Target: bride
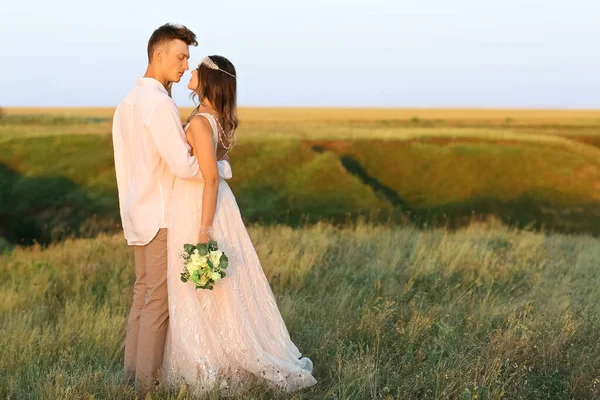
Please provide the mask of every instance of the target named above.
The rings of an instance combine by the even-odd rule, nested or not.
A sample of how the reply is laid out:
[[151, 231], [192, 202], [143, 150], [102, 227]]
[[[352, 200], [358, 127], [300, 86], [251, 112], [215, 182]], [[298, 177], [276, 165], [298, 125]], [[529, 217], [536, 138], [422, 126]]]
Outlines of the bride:
[[[290, 392], [314, 385], [316, 381], [312, 374], [312, 361], [302, 356], [290, 337], [241, 216], [234, 196], [228, 185], [218, 174], [217, 161], [225, 157], [235, 141], [234, 133], [238, 123], [236, 105], [236, 70], [230, 61], [220, 56], [212, 56], [204, 58], [194, 72], [188, 86], [202, 101], [191, 115], [186, 126], [186, 137], [199, 161], [203, 181], [176, 179], [173, 188], [168, 226], [168, 269], [169, 327], [163, 367], [165, 381], [172, 384], [185, 382], [197, 393], [211, 390], [214, 386], [231, 390], [256, 377], [262, 378], [271, 386]], [[220, 248], [229, 258], [227, 276], [215, 284], [213, 290], [196, 290], [193, 285], [181, 283], [182, 262], [180, 255], [186, 243], [206, 242], [216, 240]]]

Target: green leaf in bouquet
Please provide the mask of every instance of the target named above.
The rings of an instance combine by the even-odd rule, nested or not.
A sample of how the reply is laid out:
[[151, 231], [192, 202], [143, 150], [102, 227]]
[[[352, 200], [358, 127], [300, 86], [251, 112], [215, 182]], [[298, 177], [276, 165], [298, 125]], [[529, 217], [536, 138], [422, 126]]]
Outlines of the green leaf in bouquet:
[[219, 263], [219, 267], [223, 269], [227, 268], [228, 266], [228, 258], [224, 253], [220, 258]]
[[208, 258], [207, 263], [211, 270], [215, 269], [214, 268], [214, 265], [210, 259], [209, 260]]
[[182, 282], [187, 282], [190, 278], [190, 274], [187, 268], [184, 267], [184, 271], [181, 274], [180, 273]]
[[200, 279], [200, 273], [197, 269], [196, 272], [195, 270], [191, 276], [192, 281], [195, 283], [197, 283]]
[[208, 245], [205, 243], [199, 243], [197, 246], [198, 251], [199, 249], [199, 254], [203, 256], [207, 255], [208, 253]]
[[207, 284], [207, 289], [212, 290], [213, 290], [213, 286], [214, 285], [210, 284], [208, 286]]
[[195, 248], [195, 246], [191, 244], [184, 244], [184, 246], [183, 246], [186, 253], [191, 254], [192, 254]]
[[218, 250], [218, 245], [216, 241], [214, 240], [210, 240], [208, 244], [209, 251], [214, 251]]
[[225, 271], [220, 271], [221, 278], [224, 278], [226, 275]]

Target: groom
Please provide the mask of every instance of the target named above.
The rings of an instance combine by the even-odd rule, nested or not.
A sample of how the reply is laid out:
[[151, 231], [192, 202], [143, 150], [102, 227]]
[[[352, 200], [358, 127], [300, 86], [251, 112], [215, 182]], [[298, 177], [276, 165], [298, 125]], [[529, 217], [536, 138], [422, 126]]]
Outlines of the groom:
[[[151, 389], [158, 381], [162, 363], [169, 316], [166, 279], [167, 273], [167, 226], [170, 198], [175, 177], [186, 179], [201, 179], [197, 159], [190, 154], [190, 148], [186, 140], [178, 110], [170, 95], [170, 87], [173, 82], [179, 82], [184, 72], [188, 69], [189, 45], [197, 46], [195, 33], [183, 26], [167, 24], [155, 30], [148, 42], [148, 66], [144, 77], [137, 80], [136, 85], [119, 105], [115, 111], [112, 130], [116, 174], [121, 218], [126, 240], [134, 249], [136, 278], [133, 290], [133, 302], [128, 319], [125, 349], [125, 369], [129, 379], [135, 379], [137, 389], [142, 394]], [[219, 174], [226, 179], [231, 178], [231, 170], [227, 161], [219, 161]]]

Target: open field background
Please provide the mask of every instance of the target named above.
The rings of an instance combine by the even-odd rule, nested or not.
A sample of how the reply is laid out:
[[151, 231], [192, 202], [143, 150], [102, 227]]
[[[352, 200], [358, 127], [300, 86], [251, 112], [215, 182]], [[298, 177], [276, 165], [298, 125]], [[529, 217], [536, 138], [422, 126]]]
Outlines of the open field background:
[[[238, 146], [231, 153], [234, 178], [229, 181], [295, 344], [315, 362], [318, 386], [291, 396], [276, 393], [255, 382], [238, 399], [592, 399], [600, 397], [600, 241], [600, 111], [512, 110], [241, 109]], [[134, 279], [133, 258], [121, 235], [110, 133], [112, 109], [4, 109], [0, 121], [0, 265], [0, 398], [133, 399], [134, 394], [121, 375], [126, 318]], [[169, 399], [190, 398], [184, 390], [157, 392], [152, 398]]]
[[[514, 110], [240, 109], [239, 145], [231, 153], [234, 178], [229, 182], [237, 196], [246, 222], [281, 223], [292, 226], [319, 220], [342, 223], [363, 214], [375, 221], [411, 222], [421, 226], [463, 226], [475, 218], [486, 218], [491, 215], [510, 225], [563, 232], [600, 233], [600, 111]], [[117, 230], [118, 214], [110, 132], [112, 109], [6, 109], [0, 120], [0, 167], [2, 191], [0, 236], [8, 243], [48, 242], [65, 234], [90, 235]], [[191, 109], [181, 109], [182, 116], [187, 116]]]

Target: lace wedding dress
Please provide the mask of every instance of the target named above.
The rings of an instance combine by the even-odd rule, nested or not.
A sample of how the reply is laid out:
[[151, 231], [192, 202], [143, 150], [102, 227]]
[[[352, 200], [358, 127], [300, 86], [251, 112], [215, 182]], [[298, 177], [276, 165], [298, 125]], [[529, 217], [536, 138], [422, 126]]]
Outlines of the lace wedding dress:
[[[291, 339], [259, 260], [243, 222], [234, 196], [224, 179], [220, 178], [216, 211], [213, 224], [213, 237], [229, 259], [226, 277], [216, 283], [213, 290], [196, 290], [191, 283], [181, 283], [182, 260], [180, 256], [184, 243], [197, 243], [202, 204], [203, 182], [176, 179], [171, 199], [168, 235], [168, 268], [169, 324], [163, 370], [165, 382], [175, 385], [185, 382], [197, 393], [210, 390], [218, 384], [221, 389], [233, 391], [240, 385], [255, 377], [263, 378], [267, 383], [289, 393], [313, 385], [317, 382], [312, 375], [312, 363], [309, 358], [303, 357]], [[208, 119], [213, 129], [213, 140], [216, 152], [218, 140], [217, 122], [211, 114], [198, 114]]]

